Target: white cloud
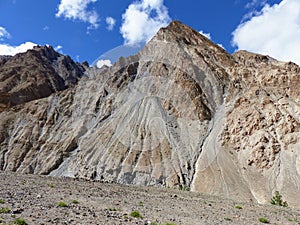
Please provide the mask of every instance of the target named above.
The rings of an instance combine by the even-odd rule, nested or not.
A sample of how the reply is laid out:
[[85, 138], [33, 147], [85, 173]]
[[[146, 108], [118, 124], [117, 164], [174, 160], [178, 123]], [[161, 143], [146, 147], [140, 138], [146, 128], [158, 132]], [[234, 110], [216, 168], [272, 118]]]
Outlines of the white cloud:
[[0, 44], [0, 55], [17, 55], [15, 54], [25, 52], [30, 49], [31, 49], [35, 46], [38, 45], [31, 42], [27, 42], [17, 46], [13, 46], [5, 44]]
[[112, 64], [110, 60], [108, 59], [104, 60], [98, 60], [96, 64], [96, 65], [98, 68], [102, 68], [104, 66], [108, 66], [109, 68]]
[[88, 10], [88, 6], [90, 3], [94, 3], [98, 1], [96, 0], [61, 0], [61, 1], [58, 7], [58, 12], [56, 13], [56, 17], [64, 17], [68, 19], [77, 19], [86, 22], [90, 23], [90, 27], [88, 28], [98, 28], [99, 17], [96, 11], [94, 10]]
[[[204, 31], [200, 30], [199, 33], [207, 38], [212, 41], [213, 41], [212, 37], [210, 33], [205, 33]], [[218, 46], [224, 49], [225, 49], [223, 45], [219, 43], [217, 43]]]
[[209, 33], [205, 33], [205, 32], [201, 30], [202, 31], [199, 31], [200, 34], [211, 40], [211, 34]]
[[124, 39], [126, 45], [137, 45], [145, 42], [151, 39], [161, 27], [167, 26], [171, 19], [168, 14], [168, 9], [164, 5], [163, 0], [141, 0], [133, 3], [129, 5], [124, 14], [122, 15], [123, 23], [120, 29], [120, 31]]
[[259, 6], [263, 6], [266, 5], [267, 0], [253, 0], [249, 2], [248, 2], [245, 7], [246, 8], [254, 8]]
[[115, 19], [111, 17], [107, 17], [106, 19], [107, 27], [108, 30], [113, 30], [114, 26], [115, 26], [116, 20]]
[[10, 35], [4, 27], [0, 27], [0, 40], [3, 40], [5, 38], [10, 38], [11, 35]]
[[55, 47], [54, 46], [54, 50], [62, 54], [63, 54], [62, 48], [64, 48], [60, 45], [59, 45]]
[[294, 61], [300, 65], [300, 12], [300, 0], [283, 0], [279, 3], [272, 6], [266, 4], [259, 13], [248, 20], [240, 24], [233, 33], [232, 45], [240, 49], [244, 49], [253, 52], [269, 55], [283, 61]]

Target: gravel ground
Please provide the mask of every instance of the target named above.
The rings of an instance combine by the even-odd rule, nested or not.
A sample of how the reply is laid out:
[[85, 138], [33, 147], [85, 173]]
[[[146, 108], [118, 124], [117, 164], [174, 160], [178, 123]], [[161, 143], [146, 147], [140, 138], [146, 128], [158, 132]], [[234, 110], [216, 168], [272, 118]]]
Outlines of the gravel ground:
[[[270, 224], [287, 225], [291, 224], [296, 225], [300, 225], [300, 209], [286, 208], [270, 205], [260, 205], [252, 203], [234, 202], [234, 201], [211, 196], [206, 196], [198, 193], [160, 188], [121, 185], [87, 181], [68, 178], [55, 178], [47, 176], [29, 175], [24, 175], [8, 172], [0, 172], [0, 224], [12, 224], [16, 219], [21, 218], [25, 220], [27, 224], [81, 224], [88, 225], [97, 224], [110, 225], [125, 224], [156, 225], [166, 224], [187, 225], [202, 224], [206, 225], [223, 224], [245, 224], [249, 225], [264, 224], [258, 220], [263, 217], [268, 220]], [[141, 218], [136, 218], [131, 215], [132, 211], [137, 211]], [[19, 225], [23, 222], [19, 220]]]

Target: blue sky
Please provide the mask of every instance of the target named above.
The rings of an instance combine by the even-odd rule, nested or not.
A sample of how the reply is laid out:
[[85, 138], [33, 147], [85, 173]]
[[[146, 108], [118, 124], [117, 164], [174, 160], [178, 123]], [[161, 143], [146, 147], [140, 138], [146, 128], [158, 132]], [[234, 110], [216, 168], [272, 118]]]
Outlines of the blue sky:
[[222, 45], [225, 49], [231, 53], [238, 49], [242, 49], [270, 55], [281, 60], [289, 61], [290, 60], [300, 64], [300, 11], [300, 0], [188, 0], [182, 1], [168, 0], [51, 0], [0, 0], [0, 54], [15, 54], [26, 50], [35, 44], [44, 45], [51, 45], [61, 52], [70, 56], [77, 61], [87, 60], [90, 64], [101, 55], [111, 49], [125, 44], [133, 46], [142, 45], [154, 35], [159, 27], [165, 26], [172, 20], [179, 20], [197, 30], [206, 34], [215, 42]]

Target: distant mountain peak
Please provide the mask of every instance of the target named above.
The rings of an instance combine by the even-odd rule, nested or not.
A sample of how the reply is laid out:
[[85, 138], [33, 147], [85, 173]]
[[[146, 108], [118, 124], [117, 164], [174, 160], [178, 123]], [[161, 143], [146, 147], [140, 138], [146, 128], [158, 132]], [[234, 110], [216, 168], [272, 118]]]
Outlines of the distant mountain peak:
[[74, 62], [70, 57], [64, 56], [57, 52], [50, 46], [35, 46], [34, 48], [24, 53], [20, 53], [14, 56], [4, 57], [0, 61], [0, 95], [1, 97], [0, 101], [4, 107], [7, 107], [25, 103], [32, 100], [46, 97], [55, 92], [63, 90], [77, 83], [79, 79], [83, 76], [85, 70], [84, 66]]

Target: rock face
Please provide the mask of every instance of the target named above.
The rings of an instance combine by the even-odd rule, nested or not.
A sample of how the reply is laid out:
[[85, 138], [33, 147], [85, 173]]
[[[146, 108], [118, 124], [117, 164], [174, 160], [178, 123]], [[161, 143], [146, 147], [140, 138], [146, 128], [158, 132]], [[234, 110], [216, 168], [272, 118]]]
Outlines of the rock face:
[[55, 92], [63, 90], [70, 86], [75, 85], [80, 77], [82, 77], [85, 70], [83, 66], [75, 62], [68, 56], [64, 56], [58, 53], [50, 46], [39, 46], [23, 54], [19, 54], [14, 57], [4, 56], [0, 56], [0, 110], [36, 99], [46, 97]]
[[[25, 173], [46, 174], [57, 176], [70, 176], [112, 182], [143, 185], [158, 185], [170, 187], [190, 187], [195, 191], [243, 200], [256, 200], [262, 203], [268, 202], [275, 190], [279, 190], [287, 202], [292, 206], [300, 206], [296, 198], [300, 191], [300, 177], [299, 122], [300, 114], [298, 81], [300, 80], [300, 68], [292, 63], [283, 63], [269, 57], [241, 51], [231, 55], [195, 31], [175, 20], [166, 28], [162, 28], [152, 40], [135, 56], [122, 58], [110, 68], [99, 70], [92, 68], [87, 69], [86, 75], [76, 83], [80, 76], [70, 75], [67, 68], [61, 87], [60, 92], [52, 91], [47, 98], [17, 102], [14, 107], [3, 109], [0, 115], [0, 169]], [[19, 79], [4, 92], [10, 95], [16, 86], [24, 86], [25, 82]], [[16, 57], [11, 57], [0, 68], [1, 72]], [[36, 91], [35, 83], [31, 83], [28, 87], [32, 92]], [[56, 58], [52, 53], [44, 58]], [[41, 50], [35, 49], [30, 52], [36, 54]]]

